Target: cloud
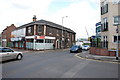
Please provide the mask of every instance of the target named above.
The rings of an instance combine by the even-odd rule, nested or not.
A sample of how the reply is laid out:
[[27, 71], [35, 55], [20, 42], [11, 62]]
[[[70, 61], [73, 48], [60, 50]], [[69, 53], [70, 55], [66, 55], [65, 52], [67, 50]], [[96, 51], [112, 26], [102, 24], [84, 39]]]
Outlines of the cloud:
[[[54, 1], [59, 1], [57, 0], [24, 0], [0, 0], [0, 2], [1, 8], [0, 6], [1, 13], [0, 11], [1, 19], [0, 18], [1, 25], [0, 32], [7, 26], [11, 25], [12, 24], [16, 24], [14, 25], [18, 26], [31, 22], [32, 20], [33, 15], [37, 15], [37, 19], [43, 19], [47, 20], [60, 24], [62, 24], [62, 17], [64, 16], [68, 16], [68, 18], [64, 18], [64, 26], [65, 26], [73, 30], [77, 33], [77, 38], [84, 38], [88, 37], [86, 32], [85, 27], [87, 28], [89, 35], [91, 35], [95, 34], [95, 24], [100, 21], [100, 15], [99, 0], [58, 0], [63, 2], [67, 2], [70, 4], [62, 8], [61, 8], [53, 12], [52, 13], [52, 8], [49, 12], [48, 8], [50, 4]], [[50, 14], [51, 13], [53, 14]]]
[[[45, 19], [49, 19], [49, 20], [57, 23], [60, 24], [62, 23], [62, 17], [64, 16], [68, 16], [68, 18], [64, 18], [64, 26], [65, 26], [72, 29], [73, 30], [77, 33], [77, 38], [86, 38], [88, 37], [86, 32], [85, 27], [86, 27], [88, 32], [90, 36], [94, 34], [95, 34], [95, 24], [100, 21], [100, 13], [99, 6], [97, 6], [97, 9], [94, 9], [91, 5], [91, 3], [87, 0], [83, 0], [76, 3], [73, 3], [67, 7], [61, 10], [60, 10], [47, 18]], [[91, 0], [92, 3], [94, 3], [93, 6], [96, 2], [95, 0]]]
[[7, 27], [5, 26], [8, 26], [12, 24], [14, 24], [18, 27], [19, 26], [27, 23], [32, 21], [32, 19], [33, 15], [37, 15], [37, 17], [42, 17], [46, 11], [49, 5], [52, 1], [53, 0], [0, 0], [0, 6], [1, 4], [0, 10], [1, 20], [0, 18], [1, 25], [0, 32], [3, 32], [1, 31]]

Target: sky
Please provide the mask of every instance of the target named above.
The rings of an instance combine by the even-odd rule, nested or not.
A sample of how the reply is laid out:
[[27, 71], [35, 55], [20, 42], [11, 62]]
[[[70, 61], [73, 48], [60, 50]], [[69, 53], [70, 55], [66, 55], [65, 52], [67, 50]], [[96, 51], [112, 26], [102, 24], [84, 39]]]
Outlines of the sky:
[[[49, 21], [62, 25], [62, 17], [64, 17], [64, 18], [63, 21], [63, 26], [64, 26], [73, 30], [76, 32], [76, 38], [86, 38], [89, 36], [95, 35], [95, 24], [100, 21], [100, 0], [0, 0], [0, 32], [1, 34], [2, 30], [6, 28], [6, 26], [10, 26], [11, 24], [15, 24], [16, 27], [18, 27], [22, 25], [27, 24], [27, 23], [32, 22], [33, 15], [36, 15], [38, 21], [39, 20], [41, 19]], [[87, 31], [89, 35], [87, 35], [86, 31], [87, 29]], [[69, 17], [66, 17], [64, 16], [68, 16]]]

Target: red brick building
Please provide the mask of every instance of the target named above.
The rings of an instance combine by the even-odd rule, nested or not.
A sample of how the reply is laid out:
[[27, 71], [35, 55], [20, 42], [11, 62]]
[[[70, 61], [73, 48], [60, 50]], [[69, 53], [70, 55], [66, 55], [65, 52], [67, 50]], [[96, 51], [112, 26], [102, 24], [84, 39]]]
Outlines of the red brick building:
[[[28, 49], [36, 50], [47, 49], [51, 49], [55, 48], [57, 49], [64, 48], [68, 48], [72, 46], [75, 42], [75, 37], [76, 33], [72, 30], [63, 26], [49, 21], [43, 20], [36, 20], [36, 16], [34, 16], [32, 22], [28, 23], [16, 28], [12, 33], [12, 36], [14, 37], [11, 37], [12, 45], [13, 48]], [[52, 46], [55, 45], [54, 47]]]
[[10, 24], [12, 25], [8, 26], [3, 30], [2, 35], [2, 39], [1, 44], [2, 42], [2, 47], [10, 47], [11, 43], [11, 39], [10, 41], [11, 36], [11, 32], [16, 29], [16, 26], [14, 24]]

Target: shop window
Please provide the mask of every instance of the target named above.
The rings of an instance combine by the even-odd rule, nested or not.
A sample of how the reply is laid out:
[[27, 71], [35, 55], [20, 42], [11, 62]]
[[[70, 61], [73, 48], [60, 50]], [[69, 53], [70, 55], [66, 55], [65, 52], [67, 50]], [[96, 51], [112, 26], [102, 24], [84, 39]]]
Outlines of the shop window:
[[36, 43], [43, 43], [45, 41], [41, 40], [37, 40]]
[[45, 42], [46, 43], [53, 43], [53, 40], [46, 39]]

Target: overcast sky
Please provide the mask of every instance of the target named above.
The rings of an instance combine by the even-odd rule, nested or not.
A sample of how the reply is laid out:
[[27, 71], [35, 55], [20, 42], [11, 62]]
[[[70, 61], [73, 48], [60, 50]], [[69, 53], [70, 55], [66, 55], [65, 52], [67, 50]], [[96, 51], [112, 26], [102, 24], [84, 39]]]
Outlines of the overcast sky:
[[14, 25], [18, 27], [20, 26], [27, 23], [32, 22], [33, 15], [35, 15], [37, 16], [37, 20], [43, 19], [49, 21], [56, 23], [61, 25], [62, 23], [62, 17], [65, 16], [69, 16], [66, 18], [64, 18], [63, 25], [66, 27], [71, 29], [75, 31], [77, 35], [75, 36], [78, 38], [86, 38], [88, 37], [85, 29], [86, 26], [89, 36], [94, 35], [95, 35], [95, 24], [100, 21], [100, 4], [99, 0], [0, 0], [0, 34], [5, 27], [6, 29], [6, 26], [10, 26], [12, 24], [16, 24]]

